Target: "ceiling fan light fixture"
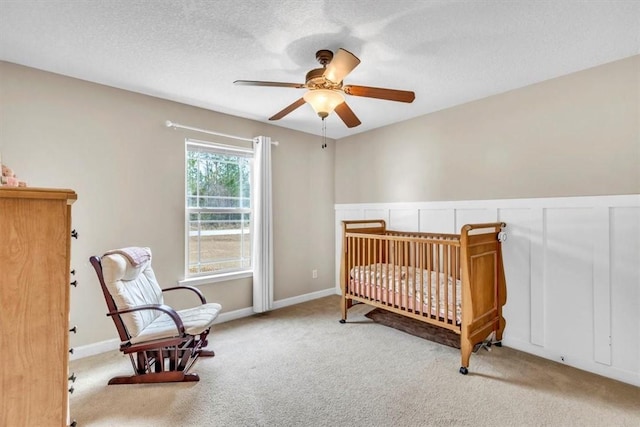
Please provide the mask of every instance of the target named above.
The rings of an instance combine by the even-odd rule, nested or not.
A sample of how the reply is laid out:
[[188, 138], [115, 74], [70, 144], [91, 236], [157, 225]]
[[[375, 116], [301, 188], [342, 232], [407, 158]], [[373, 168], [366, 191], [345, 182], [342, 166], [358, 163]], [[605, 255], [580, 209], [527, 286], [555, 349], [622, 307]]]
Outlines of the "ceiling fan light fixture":
[[334, 111], [339, 118], [349, 128], [359, 126], [361, 122], [345, 101], [344, 95], [410, 103], [415, 100], [415, 92], [392, 89], [354, 85], [343, 85], [343, 79], [360, 64], [360, 60], [350, 52], [340, 47], [334, 55], [330, 50], [321, 50], [316, 53], [316, 58], [322, 67], [310, 70], [306, 75], [305, 83], [294, 83], [263, 81], [235, 80], [234, 84], [240, 85], [278, 87], [301, 89], [308, 89], [304, 95], [268, 119], [278, 121], [306, 103], [310, 104], [314, 110], [323, 121], [325, 127], [325, 118]]
[[333, 112], [338, 105], [342, 104], [345, 100], [344, 95], [340, 92], [336, 90], [324, 89], [314, 89], [305, 93], [303, 97], [306, 102], [311, 105], [315, 112], [323, 119]]

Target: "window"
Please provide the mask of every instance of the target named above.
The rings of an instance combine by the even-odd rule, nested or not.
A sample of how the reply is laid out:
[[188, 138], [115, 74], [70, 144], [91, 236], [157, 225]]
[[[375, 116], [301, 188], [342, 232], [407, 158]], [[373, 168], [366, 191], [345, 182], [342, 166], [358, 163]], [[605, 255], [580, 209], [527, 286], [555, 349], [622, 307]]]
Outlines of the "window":
[[253, 151], [248, 149], [187, 139], [186, 152], [186, 242], [186, 278], [250, 270], [252, 268], [251, 249], [252, 212], [251, 205], [251, 183]]

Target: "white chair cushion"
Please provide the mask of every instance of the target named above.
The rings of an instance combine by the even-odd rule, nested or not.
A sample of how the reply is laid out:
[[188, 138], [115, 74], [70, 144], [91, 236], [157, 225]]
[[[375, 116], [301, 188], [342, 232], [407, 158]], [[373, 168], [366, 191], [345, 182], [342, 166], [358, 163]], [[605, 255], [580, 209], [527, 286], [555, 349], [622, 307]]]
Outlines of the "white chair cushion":
[[[164, 304], [162, 291], [159, 286], [151, 266], [151, 259], [135, 267], [122, 254], [110, 254], [102, 257], [101, 261], [105, 283], [118, 309], [122, 310], [148, 304]], [[163, 313], [156, 310], [143, 310], [125, 314], [121, 316], [130, 336], [135, 337], [157, 319]], [[151, 258], [151, 252], [149, 248], [142, 248], [148, 251]]]
[[[183, 323], [186, 333], [192, 335], [197, 335], [205, 331], [213, 324], [221, 309], [221, 305], [216, 303], [209, 303], [195, 307], [177, 311], [177, 312]], [[162, 313], [158, 317], [136, 336], [129, 340], [132, 344], [156, 339], [173, 337], [179, 335], [175, 323], [169, 315], [153, 309], [157, 313]]]

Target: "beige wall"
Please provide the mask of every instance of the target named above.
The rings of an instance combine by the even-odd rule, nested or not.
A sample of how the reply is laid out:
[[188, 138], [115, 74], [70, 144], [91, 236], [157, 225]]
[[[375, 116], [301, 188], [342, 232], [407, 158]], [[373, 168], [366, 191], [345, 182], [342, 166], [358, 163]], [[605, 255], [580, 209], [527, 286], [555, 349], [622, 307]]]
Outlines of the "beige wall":
[[[74, 346], [115, 338], [115, 328], [105, 315], [106, 309], [97, 280], [88, 260], [89, 256], [122, 246], [147, 245], [153, 249], [155, 271], [163, 286], [173, 286], [184, 275], [184, 138], [189, 137], [208, 140], [208, 135], [168, 129], [164, 125], [166, 120], [243, 137], [267, 135], [281, 144], [273, 150], [273, 169], [275, 301], [333, 287], [333, 264], [334, 140], [323, 151], [318, 137], [273, 126], [53, 74], [0, 61], [0, 151], [3, 161], [31, 186], [71, 188], [79, 194], [73, 209], [73, 227], [79, 231], [79, 239], [72, 243], [72, 265], [78, 272], [79, 287], [72, 290], [71, 322], [78, 325], [79, 333], [71, 339]], [[230, 282], [207, 285], [200, 287], [209, 300], [221, 302], [227, 312], [252, 306], [251, 279]], [[311, 279], [311, 269], [319, 270], [319, 279]], [[172, 297], [167, 301], [182, 306], [185, 302]]]
[[640, 55], [551, 80], [336, 141], [335, 203], [399, 202], [622, 194], [640, 193]]

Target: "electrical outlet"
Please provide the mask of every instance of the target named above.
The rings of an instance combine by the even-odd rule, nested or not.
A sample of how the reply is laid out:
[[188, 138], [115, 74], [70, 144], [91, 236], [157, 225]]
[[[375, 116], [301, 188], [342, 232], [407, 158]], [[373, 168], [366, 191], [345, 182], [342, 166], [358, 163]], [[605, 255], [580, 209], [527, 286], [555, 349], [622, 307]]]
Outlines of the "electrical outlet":
[[313, 279], [317, 279], [318, 277], [318, 272], [315, 268], [313, 271], [312, 269], [312, 277]]

